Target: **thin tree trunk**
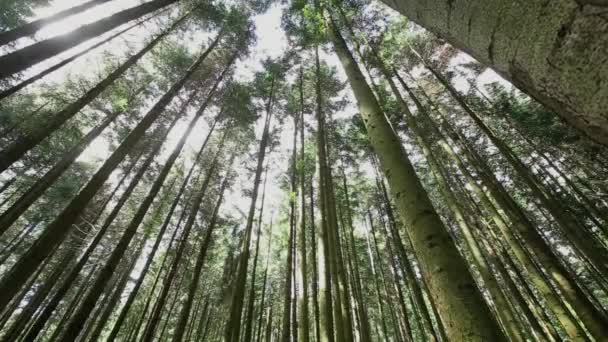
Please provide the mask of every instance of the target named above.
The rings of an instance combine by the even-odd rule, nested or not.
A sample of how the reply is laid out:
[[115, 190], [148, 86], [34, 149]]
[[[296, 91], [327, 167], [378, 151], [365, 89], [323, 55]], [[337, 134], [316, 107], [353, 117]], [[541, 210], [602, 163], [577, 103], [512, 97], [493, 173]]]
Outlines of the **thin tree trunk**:
[[308, 342], [310, 339], [310, 330], [308, 300], [308, 286], [307, 263], [306, 232], [306, 181], [304, 172], [305, 168], [305, 150], [304, 146], [305, 136], [304, 128], [305, 124], [304, 119], [303, 69], [300, 66], [299, 77], [300, 112], [300, 117], [299, 121], [300, 125], [300, 168], [299, 172], [300, 190], [299, 188], [301, 201], [300, 205], [299, 228], [297, 233], [298, 237], [298, 252], [297, 256], [299, 277], [301, 286], [301, 290], [298, 294], [297, 307], [298, 305], [298, 326], [299, 330], [298, 335], [300, 342]]
[[[281, 342], [289, 342], [292, 329], [292, 305], [295, 303], [292, 303], [293, 277], [294, 244], [295, 240], [296, 221], [295, 217], [296, 213], [295, 196], [290, 196], [289, 203], [290, 208], [289, 223], [288, 246], [285, 273], [285, 282], [283, 302], [283, 317], [281, 335]], [[296, 154], [297, 146], [297, 114], [294, 114], [294, 124], [293, 147], [291, 159], [291, 164], [290, 185], [292, 193], [296, 193]]]
[[258, 154], [258, 159], [255, 176], [250, 207], [245, 227], [245, 237], [243, 242], [241, 254], [238, 259], [237, 274], [229, 316], [225, 331], [225, 338], [226, 342], [239, 342], [240, 338], [241, 322], [246, 283], [247, 272], [249, 260], [249, 250], [257, 197], [265, 158], [267, 145], [270, 137], [270, 125], [272, 114], [272, 107], [274, 102], [275, 90], [275, 76], [272, 76], [272, 83], [266, 107], [266, 117]]
[[211, 241], [212, 234], [216, 224], [219, 210], [222, 203], [225, 189], [228, 183], [229, 175], [226, 175], [221, 185], [217, 202], [214, 209], [204, 237], [201, 243], [197, 257], [192, 279], [189, 286], [186, 300], [181, 309], [178, 320], [174, 330], [174, 334], [172, 338], [172, 342], [181, 342], [188, 319], [193, 300], [197, 289], [208, 247]]
[[268, 165], [265, 172], [259, 216], [258, 217], [258, 227], [256, 239], [256, 244], [253, 262], [252, 265], [251, 280], [249, 290], [249, 296], [248, 300], [246, 322], [244, 338], [245, 341], [251, 341], [252, 335], [254, 315], [255, 289], [255, 285], [257, 270], [257, 264], [259, 252], [259, 248], [261, 237], [261, 233], [263, 212], [265, 200], [267, 176], [268, 172]]

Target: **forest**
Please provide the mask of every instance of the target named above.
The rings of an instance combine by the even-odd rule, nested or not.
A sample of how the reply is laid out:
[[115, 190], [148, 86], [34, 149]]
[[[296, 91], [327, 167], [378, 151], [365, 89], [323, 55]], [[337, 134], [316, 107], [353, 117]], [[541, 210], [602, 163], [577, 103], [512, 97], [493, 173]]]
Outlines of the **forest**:
[[0, 2], [0, 342], [45, 341], [160, 341], [289, 342], [608, 341], [608, 2], [604, 0], [95, 0], [4, 0]]

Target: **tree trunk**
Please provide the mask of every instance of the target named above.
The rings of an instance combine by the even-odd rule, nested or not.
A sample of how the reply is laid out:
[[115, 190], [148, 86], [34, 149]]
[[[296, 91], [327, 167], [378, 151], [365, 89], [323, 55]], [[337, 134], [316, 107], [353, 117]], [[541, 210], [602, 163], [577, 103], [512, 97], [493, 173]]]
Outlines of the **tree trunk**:
[[90, 24], [85, 25], [65, 34], [54, 37], [31, 45], [0, 57], [0, 64], [4, 66], [0, 72], [0, 79], [8, 77], [71, 48], [83, 42], [98, 36], [130, 21], [137, 19], [147, 14], [179, 1], [177, 0], [153, 0], [131, 8], [126, 9], [110, 16], [99, 20]]
[[251, 203], [245, 228], [245, 238], [243, 242], [241, 253], [238, 258], [237, 275], [229, 316], [225, 331], [225, 338], [226, 342], [239, 342], [240, 338], [241, 320], [245, 292], [247, 272], [249, 259], [249, 251], [254, 218], [259, 186], [262, 174], [267, 145], [270, 137], [270, 125], [272, 114], [272, 108], [274, 101], [274, 96], [275, 76], [273, 76], [271, 88], [266, 107], [266, 117], [258, 154], [258, 158], [256, 172], [254, 180]]
[[[289, 223], [288, 246], [285, 273], [285, 282], [283, 304], [283, 316], [281, 342], [289, 342], [291, 334], [292, 317], [291, 308], [296, 303], [292, 303], [293, 277], [292, 275], [293, 271], [294, 249], [296, 222], [296, 213], [295, 196], [290, 196], [289, 203], [290, 208]], [[294, 124], [293, 147], [291, 159], [291, 165], [290, 184], [292, 193], [296, 193], [296, 176], [297, 124], [297, 114], [294, 113]]]
[[[165, 37], [169, 34], [187, 18], [188, 13], [180, 18], [138, 52], [129, 58], [100, 82], [77, 100], [49, 118], [45, 119], [44, 123], [38, 126], [31, 132], [18, 138], [0, 152], [0, 172], [4, 171], [16, 161], [59, 128], [67, 121], [78, 113], [94, 99], [111, 85], [114, 81], [120, 77], [132, 66], [136, 63], [149, 51], [153, 48]], [[2, 64], [2, 57], [0, 57], [0, 64]]]
[[221, 185], [219, 195], [203, 240], [201, 243], [197, 257], [195, 267], [193, 271], [193, 277], [188, 288], [188, 292], [186, 300], [181, 309], [178, 320], [174, 330], [174, 334], [172, 338], [172, 342], [181, 342], [187, 322], [188, 322], [189, 314], [199, 282], [208, 247], [211, 241], [212, 234], [216, 224], [219, 210], [223, 200], [224, 193], [229, 177], [227, 174]]
[[371, 143], [379, 157], [401, 216], [413, 243], [416, 254], [420, 258], [422, 271], [449, 338], [454, 340], [485, 341], [491, 340], [496, 341], [502, 339], [498, 328], [475, 285], [474, 281], [448, 232], [435, 211], [411, 164], [399, 139], [386, 118], [351, 54], [344, 40], [339, 33], [330, 18], [328, 18], [329, 32], [339, 58], [345, 70], [358, 102], [360, 111], [367, 129]]
[[[225, 131], [209, 168], [200, 188], [194, 197], [191, 205], [187, 220], [183, 228], [182, 236], [182, 240], [179, 245], [170, 270], [166, 277], [160, 294], [157, 300], [157, 305], [148, 322], [148, 326], [144, 333], [142, 340], [148, 342], [153, 340], [155, 330], [159, 322], [163, 305], [169, 291], [171, 283], [175, 276], [179, 267], [182, 255], [187, 244], [188, 238], [192, 228], [195, 224], [202, 201], [206, 194], [210, 182], [216, 170], [219, 156], [223, 149], [226, 133]], [[186, 133], [183, 137], [187, 137]]]
[[300, 205], [299, 228], [297, 233], [298, 239], [298, 252], [297, 256], [298, 264], [298, 272], [301, 286], [301, 290], [298, 294], [297, 307], [298, 305], [298, 323], [299, 333], [298, 331], [299, 342], [308, 342], [310, 339], [310, 330], [308, 300], [308, 289], [307, 260], [306, 235], [306, 181], [304, 172], [305, 160], [305, 150], [304, 146], [305, 136], [304, 128], [305, 124], [304, 120], [304, 116], [303, 71], [300, 66], [299, 79], [300, 111], [301, 111], [299, 120], [300, 126], [300, 168], [299, 172], [300, 190], [299, 188], [301, 201]]
[[258, 227], [256, 239], [256, 244], [254, 257], [252, 265], [253, 267], [251, 274], [251, 280], [249, 290], [249, 296], [248, 300], [245, 332], [244, 336], [246, 341], [252, 341], [252, 335], [254, 315], [255, 289], [255, 285], [257, 270], [257, 264], [259, 253], [259, 248], [261, 237], [262, 232], [261, 232], [263, 212], [265, 200], [267, 176], [268, 170], [268, 165], [265, 172], [264, 182], [261, 201], [260, 210], [257, 223]]
[[[187, 175], [182, 182], [177, 194], [172, 203], [168, 212], [165, 216], [163, 223], [160, 228], [155, 242], [148, 256], [140, 275], [137, 280], [118, 317], [107, 339], [108, 342], [112, 342], [117, 336], [121, 326], [126, 317], [129, 310], [137, 294], [152, 263], [154, 257], [159, 247], [165, 232], [171, 222], [171, 219], [176, 208], [180, 201], [196, 167], [205, 148], [221, 114], [220, 112], [217, 116], [209, 130], [203, 143], [197, 154], [191, 167]], [[175, 232], [170, 240], [173, 241], [175, 234]], [[172, 246], [170, 242], [169, 247]]]
[[12, 297], [56, 246], [60, 244], [64, 238], [71, 230], [73, 224], [79, 217], [88, 203], [95, 195], [115, 168], [143, 136], [146, 130], [153, 124], [173, 98], [202, 63], [215, 46], [213, 43], [197, 60], [179, 80], [162, 96], [105, 162], [87, 184], [59, 215], [45, 230], [32, 246], [7, 273], [0, 282], [0, 307], [4, 307]]
[[517, 3], [505, 0], [466, 0], [456, 4], [451, 1], [429, 0], [424, 1], [394, 0], [381, 0], [409, 18], [490, 67], [528, 94], [554, 111], [571, 124], [584, 132], [592, 139], [604, 145], [608, 144], [608, 117], [604, 110], [608, 105], [608, 97], [599, 97], [595, 95], [608, 93], [608, 69], [605, 62], [597, 51], [605, 51], [608, 43], [608, 27], [603, 23], [603, 19], [593, 14], [604, 10], [608, 5], [605, 1], [571, 0], [549, 4], [538, 2]]

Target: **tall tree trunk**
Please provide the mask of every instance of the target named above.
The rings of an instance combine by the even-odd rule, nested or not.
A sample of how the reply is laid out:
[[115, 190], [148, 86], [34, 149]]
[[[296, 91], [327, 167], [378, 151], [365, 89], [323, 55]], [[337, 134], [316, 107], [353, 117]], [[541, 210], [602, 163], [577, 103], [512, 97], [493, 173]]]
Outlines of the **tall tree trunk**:
[[[181, 342], [187, 322], [188, 322], [189, 314], [198, 285], [206, 255], [217, 220], [219, 209], [222, 203], [225, 189], [228, 183], [229, 175], [227, 174], [220, 187], [219, 195], [203, 240], [200, 245], [192, 278], [189, 286], [186, 300], [181, 309], [177, 323], [174, 330], [174, 334], [172, 338], [172, 342]], [[231, 165], [232, 163], [227, 164]]]
[[[413, 132], [414, 138], [422, 151], [429, 165], [433, 177], [437, 183], [441, 194], [445, 198], [447, 205], [450, 210], [464, 237], [470, 252], [473, 256], [479, 271], [484, 282], [484, 286], [488, 287], [490, 293], [495, 304], [499, 309], [494, 311], [497, 316], [506, 335], [515, 340], [522, 341], [521, 329], [517, 326], [517, 322], [514, 316], [514, 312], [510, 309], [498, 283], [494, 277], [489, 265], [483, 256], [475, 239], [471, 228], [468, 222], [465, 218], [466, 216], [458, 206], [458, 202], [450, 190], [444, 175], [441, 170], [435, 156], [430, 147], [430, 142], [417, 119], [412, 114], [392, 78], [391, 74], [374, 48], [372, 46], [372, 52], [382, 74], [387, 81], [397, 101], [404, 116], [405, 121], [408, 127]], [[426, 113], [425, 109], [421, 106], [420, 102], [409, 93], [413, 100], [419, 113]], [[402, 83], [406, 90], [410, 91], [406, 84]]]
[[259, 253], [259, 249], [262, 231], [261, 230], [266, 191], [266, 186], [268, 170], [268, 166], [267, 165], [264, 177], [264, 182], [261, 201], [260, 210], [258, 218], [258, 228], [256, 236], [256, 244], [254, 257], [252, 265], [251, 280], [249, 290], [249, 295], [247, 309], [246, 325], [245, 329], [244, 340], [247, 341], [252, 341], [252, 335], [254, 315], [255, 289], [255, 285], [257, 270], [257, 264]]
[[249, 212], [247, 218], [245, 229], [245, 237], [243, 242], [241, 254], [238, 259], [237, 272], [228, 321], [225, 328], [225, 338], [226, 342], [239, 342], [240, 338], [241, 322], [246, 283], [247, 272], [249, 260], [249, 251], [257, 198], [258, 194], [259, 185], [261, 178], [267, 146], [270, 138], [270, 124], [272, 116], [272, 107], [274, 102], [275, 90], [275, 76], [272, 76], [272, 83], [266, 107], [266, 118], [258, 152], [258, 158]]
[[90, 9], [107, 2], [111, 0], [90, 0], [82, 4], [68, 8], [53, 15], [33, 21], [11, 30], [0, 33], [0, 46], [4, 45], [25, 36], [32, 35], [45, 26], [62, 20], [68, 17]]
[[[262, 285], [262, 291], [259, 309], [256, 338], [255, 341], [257, 342], [261, 342], [261, 336], [266, 297], [269, 263], [271, 252], [272, 230], [272, 217], [271, 219], [270, 226], [268, 232], [268, 238], [267, 257], [263, 280]], [[267, 296], [270, 297], [270, 292]]]
[[[137, 294], [152, 263], [154, 257], [159, 247], [165, 232], [171, 222], [171, 219], [176, 208], [180, 201], [196, 167], [197, 166], [210, 138], [222, 113], [220, 112], [216, 117], [207, 134], [204, 141], [195, 158], [193, 164], [188, 172], [181, 185], [160, 228], [155, 242], [149, 254], [140, 274], [115, 323], [107, 339], [108, 342], [112, 342], [117, 336], [121, 326], [126, 317], [129, 310]], [[175, 234], [175, 232], [170, 240], [173, 241]], [[171, 247], [171, 242], [168, 246]]]
[[448, 232], [435, 211], [410, 162], [400, 141], [381, 109], [350, 52], [345, 42], [332, 21], [328, 18], [328, 26], [331, 39], [359, 104], [359, 108], [372, 145], [379, 156], [385, 174], [391, 186], [391, 190], [414, 246], [415, 251], [421, 262], [422, 271], [449, 338], [455, 340], [482, 341], [503, 339], [480, 294], [476, 289], [474, 281]]
[[136, 252], [134, 254], [131, 261], [124, 271], [107, 303], [104, 303], [105, 307], [99, 318], [99, 322], [90, 335], [84, 333], [83, 338], [92, 341], [98, 341], [101, 334], [116, 305], [119, 301], [131, 274], [147, 241], [147, 237], [141, 238], [141, 240]]
[[[457, 3], [449, 1], [429, 0], [422, 3], [405, 0], [381, 0], [411, 19], [492, 68], [519, 88], [554, 111], [571, 124], [584, 132], [591, 138], [604, 145], [608, 144], [608, 117], [602, 109], [608, 107], [608, 97], [598, 98], [594, 95], [608, 92], [608, 70], [603, 59], [597, 52], [606, 48], [608, 29], [597, 16], [591, 13], [604, 10], [607, 5], [605, 1], [586, 0], [582, 1], [568, 0], [551, 6], [535, 2], [518, 4], [505, 0], [468, 0]], [[538, 18], [552, 18], [549, 22]]]
[[325, 196], [326, 184], [325, 178], [327, 173], [321, 168], [328, 164], [325, 159], [325, 133], [322, 128], [323, 128], [324, 117], [323, 102], [321, 90], [321, 75], [318, 46], [315, 46], [315, 79], [316, 101], [317, 137], [317, 151], [319, 162], [319, 206], [321, 213], [321, 231], [318, 236], [317, 251], [318, 265], [318, 292], [320, 308], [319, 313], [320, 342], [334, 342], [334, 325], [332, 295], [332, 286], [330, 254], [328, 242], [328, 234], [327, 197]]
[[[296, 303], [292, 303], [293, 279], [292, 275], [293, 271], [294, 250], [296, 223], [296, 211], [295, 196], [290, 196], [289, 199], [290, 212], [289, 217], [289, 224], [288, 245], [285, 272], [285, 282], [283, 304], [283, 315], [281, 339], [282, 342], [289, 342], [292, 329], [292, 306]], [[297, 114], [294, 113], [294, 124], [293, 147], [291, 159], [291, 164], [290, 185], [292, 193], [296, 193], [296, 179], [297, 135]]]
[[65, 237], [71, 230], [72, 225], [79, 217], [88, 203], [105, 182], [115, 168], [142, 137], [147, 129], [153, 124], [173, 98], [202, 63], [215, 46], [213, 43], [192, 65], [184, 75], [163, 95], [129, 134], [78, 194], [49, 226], [45, 230], [32, 246], [5, 275], [0, 282], [0, 307], [5, 306], [26, 280], [52, 251]]
[[[29, 133], [18, 138], [0, 152], [0, 172], [4, 171], [16, 161], [59, 128], [67, 121], [78, 113], [94, 99], [111, 85], [114, 81], [120, 77], [132, 66], [136, 63], [149, 51], [153, 48], [165, 37], [169, 34], [187, 18], [189, 14], [186, 14], [173, 23], [170, 27], [157, 36], [143, 48], [134, 55], [130, 57], [115, 70], [113, 71], [100, 82], [74, 102], [44, 121], [44, 123], [36, 127]], [[0, 57], [0, 64], [2, 64], [2, 57]]]
[[147, 14], [179, 1], [177, 0], [153, 0], [131, 8], [124, 10], [105, 18], [99, 20], [90, 24], [85, 25], [65, 34], [54, 37], [31, 45], [0, 57], [0, 64], [4, 66], [0, 72], [0, 79], [8, 77], [71, 48], [83, 42], [98, 36], [128, 22], [139, 18]]
[[304, 102], [303, 85], [304, 79], [302, 66], [300, 67], [299, 76], [300, 114], [299, 124], [300, 134], [300, 168], [299, 172], [300, 192], [300, 205], [299, 228], [297, 233], [298, 239], [297, 245], [298, 249], [297, 259], [298, 261], [298, 272], [301, 286], [301, 290], [298, 294], [297, 307], [298, 305], [298, 323], [299, 333], [298, 331], [299, 342], [308, 342], [310, 339], [310, 328], [308, 302], [308, 290], [307, 259], [306, 236], [306, 181], [304, 172], [305, 168], [305, 149], [304, 140], [305, 142]]

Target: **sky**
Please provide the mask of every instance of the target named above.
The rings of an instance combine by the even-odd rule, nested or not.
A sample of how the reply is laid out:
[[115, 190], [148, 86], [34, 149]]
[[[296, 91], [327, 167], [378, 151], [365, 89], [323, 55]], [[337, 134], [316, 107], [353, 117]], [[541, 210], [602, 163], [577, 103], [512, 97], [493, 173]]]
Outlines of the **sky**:
[[[280, 4], [274, 4], [268, 11], [255, 17], [257, 42], [248, 58], [237, 63], [236, 68], [236, 76], [240, 79], [251, 79], [256, 71], [262, 68], [260, 61], [268, 57], [275, 58], [281, 56], [287, 48], [287, 39], [281, 27], [281, 16], [282, 8]], [[72, 75], [99, 73], [102, 69], [101, 61], [105, 51], [110, 50], [115, 54], [122, 54], [139, 49], [152, 32], [157, 32], [154, 22], [149, 22], [136, 28], [87, 54], [45, 78], [44, 82], [57, 83]], [[279, 188], [277, 180], [284, 176], [288, 161], [285, 156], [289, 154], [293, 129], [292, 120], [286, 120], [280, 132], [280, 148], [269, 156], [270, 172], [266, 198], [267, 208], [266, 212], [276, 212], [287, 195]], [[82, 25], [87, 24], [99, 19], [100, 15], [107, 16], [119, 11], [139, 4], [140, 0], [114, 0], [101, 5], [57, 23], [48, 26], [37, 33], [36, 38], [43, 39], [68, 32]], [[241, 174], [234, 189], [227, 194], [224, 209], [234, 214], [238, 211], [246, 213], [249, 206], [249, 199], [242, 195], [242, 190], [251, 186], [251, 175]], [[100, 164], [110, 153], [108, 141], [102, 137], [95, 140], [80, 157], [78, 161], [84, 161]], [[93, 39], [36, 66], [27, 71], [27, 74], [34, 74], [45, 68], [94, 44], [100, 40], [127, 26], [126, 25], [97, 38]], [[32, 20], [45, 17], [57, 12], [84, 2], [88, 0], [53, 0], [49, 6], [37, 9]], [[205, 136], [208, 128], [204, 120], [200, 120], [190, 138], [182, 155], [195, 153]], [[165, 145], [166, 156], [180, 138], [187, 125], [187, 120], [182, 120], [171, 132]], [[335, 54], [322, 52], [321, 56], [328, 64], [337, 68], [339, 77], [345, 81], [346, 77]], [[335, 115], [353, 115], [356, 111], [354, 98], [347, 86], [345, 94], [352, 102], [343, 112]], [[496, 74], [488, 70], [482, 74], [479, 80], [480, 84], [486, 84], [500, 79]], [[458, 89], [467, 91], [468, 83], [463, 78], [454, 80]], [[462, 53], [454, 62], [458, 64], [472, 59]], [[20, 41], [18, 47], [33, 43], [32, 39], [26, 38]], [[257, 136], [261, 136], [261, 119], [256, 128]], [[202, 36], [195, 36], [193, 41], [209, 38]], [[269, 221], [271, 215], [267, 215], [265, 221]]]

